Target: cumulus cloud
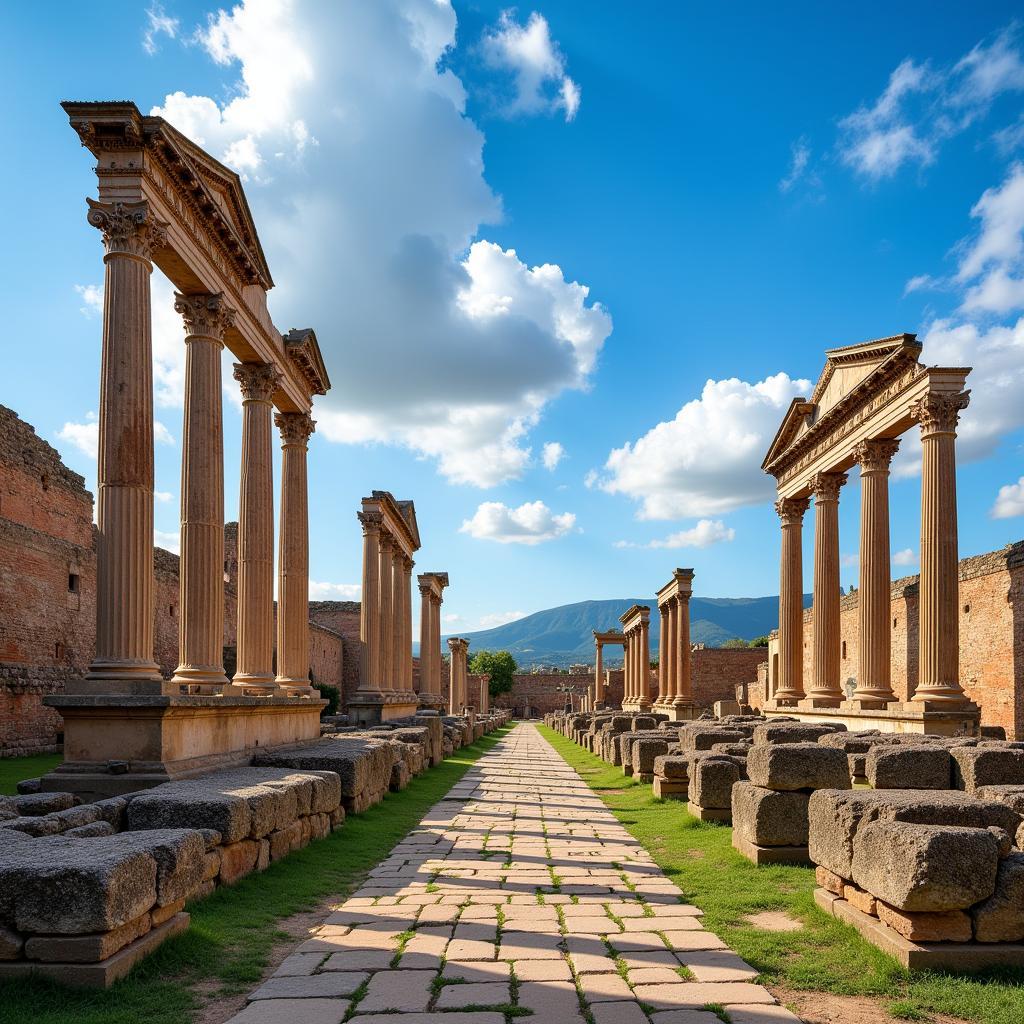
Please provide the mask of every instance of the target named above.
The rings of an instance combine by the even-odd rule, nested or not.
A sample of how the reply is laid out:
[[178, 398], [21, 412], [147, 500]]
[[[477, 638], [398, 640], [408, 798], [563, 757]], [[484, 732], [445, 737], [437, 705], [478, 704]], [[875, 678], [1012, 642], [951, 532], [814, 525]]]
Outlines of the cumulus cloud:
[[[400, 445], [435, 461], [449, 481], [487, 487], [521, 475], [532, 459], [529, 435], [549, 402], [566, 389], [584, 389], [612, 325], [608, 313], [554, 263], [530, 263], [479, 236], [483, 225], [502, 220], [502, 204], [483, 177], [483, 133], [466, 115], [462, 82], [441, 63], [455, 41], [456, 17], [450, 5], [429, 0], [385, 0], [324, 5], [310, 0], [245, 1], [200, 29], [197, 40], [234, 86], [225, 102], [177, 91], [153, 110], [215, 154], [249, 173], [247, 192], [277, 284], [269, 298], [276, 321], [287, 326], [314, 326], [333, 377], [333, 392], [317, 404], [318, 435], [339, 443], [381, 442]], [[156, 371], [158, 403], [180, 395], [180, 321]]]
[[812, 152], [808, 139], [804, 136], [793, 143], [791, 149], [791, 161], [789, 170], [785, 177], [779, 181], [779, 190], [784, 194], [791, 192], [797, 184], [803, 183], [812, 188], [817, 189], [821, 187], [821, 180], [818, 174], [809, 168]]
[[934, 67], [927, 62], [920, 63], [911, 58], [904, 59], [891, 74], [885, 89], [872, 105], [863, 105], [840, 121], [839, 153], [842, 160], [862, 176], [874, 182], [892, 176], [906, 165], [927, 166], [934, 162], [941, 144], [986, 116], [997, 96], [1024, 90], [1024, 63], [1021, 58], [1017, 25], [1012, 25], [989, 40], [983, 41], [950, 66]]
[[990, 513], [993, 518], [1009, 518], [1019, 516], [1024, 516], [1024, 475], [1016, 483], [1004, 485], [1000, 488]]
[[674, 533], [663, 539], [656, 539], [642, 545], [627, 541], [616, 541], [615, 548], [628, 548], [643, 547], [651, 549], [707, 548], [719, 543], [730, 542], [735, 539], [735, 530], [727, 526], [720, 520], [701, 519], [694, 527]]
[[158, 420], [154, 420], [154, 439], [156, 443], [172, 446], [176, 443], [174, 438], [169, 429], [163, 423]]
[[501, 13], [497, 24], [484, 33], [481, 46], [485, 64], [492, 69], [509, 74], [512, 79], [511, 97], [502, 104], [501, 110], [507, 117], [562, 111], [566, 121], [573, 121], [579, 108], [581, 98], [580, 87], [566, 73], [566, 61], [557, 44], [551, 37], [549, 24], [543, 16], [536, 12], [531, 13], [525, 25], [518, 22], [514, 11], [508, 10]]
[[904, 297], [918, 291], [930, 289], [938, 284], [930, 275], [924, 274], [911, 277], [906, 283], [903, 293]]
[[159, 48], [158, 37], [164, 35], [173, 40], [177, 36], [180, 24], [178, 19], [168, 16], [160, 3], [154, 3], [147, 9], [146, 14], [147, 23], [143, 33], [142, 45], [145, 52], [151, 56], [156, 54]]
[[511, 508], [500, 502], [485, 502], [480, 504], [473, 516], [462, 523], [460, 531], [477, 539], [494, 541], [505, 544], [511, 543], [534, 545], [559, 538], [573, 530], [576, 518], [572, 513], [555, 514], [540, 500]]
[[317, 581], [310, 579], [309, 584], [309, 600], [335, 600], [358, 601], [361, 596], [361, 584], [351, 584], [324, 582]]
[[163, 531], [156, 529], [154, 531], [154, 544], [158, 547], [162, 548], [174, 554], [180, 554], [180, 532], [176, 531]]
[[760, 464], [786, 408], [795, 397], [808, 395], [812, 384], [807, 380], [791, 378], [783, 372], [752, 384], [735, 378], [706, 382], [700, 398], [687, 402], [672, 420], [659, 423], [640, 438], [610, 452], [603, 473], [594, 483], [609, 493], [627, 495], [640, 503], [638, 518], [650, 520], [710, 516], [770, 500], [775, 491], [774, 481], [761, 471]]
[[79, 309], [80, 313], [88, 319], [94, 318], [102, 314], [103, 308], [103, 287], [93, 284], [75, 284], [74, 289], [84, 303]]
[[98, 458], [98, 419], [95, 411], [88, 411], [84, 422], [66, 422], [57, 432], [58, 438], [72, 445], [88, 457], [94, 460]]
[[170, 503], [173, 499], [174, 495], [170, 492], [156, 490], [154, 493], [155, 500], [162, 503]]
[[911, 566], [917, 563], [917, 554], [912, 548], [905, 548], [892, 553], [891, 560], [893, 565], [900, 566]]
[[542, 451], [542, 463], [545, 469], [549, 471], [554, 471], [558, 464], [562, 461], [566, 454], [564, 447], [560, 442], [549, 442], [544, 444]]
[[526, 613], [522, 611], [508, 611], [485, 614], [480, 616], [478, 628], [483, 629], [491, 629], [525, 617]]

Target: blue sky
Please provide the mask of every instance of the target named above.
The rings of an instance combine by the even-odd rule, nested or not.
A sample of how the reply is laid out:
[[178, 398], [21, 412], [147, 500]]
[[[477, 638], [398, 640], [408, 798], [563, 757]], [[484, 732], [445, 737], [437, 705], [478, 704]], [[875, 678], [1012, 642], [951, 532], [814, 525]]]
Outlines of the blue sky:
[[[573, 600], [652, 594], [679, 564], [696, 567], [695, 593], [712, 597], [776, 593], [778, 527], [760, 462], [786, 404], [821, 372], [824, 348], [912, 330], [925, 342], [925, 362], [976, 366], [960, 438], [961, 555], [983, 552], [1024, 536], [1024, 115], [1024, 34], [1011, 4], [866, 4], [853, 13], [809, 4], [688, 5], [543, 3], [538, 7], [404, 1], [340, 4], [269, 2], [222, 9], [200, 3], [104, 4], [104, 16], [25, 4], [10, 10], [0, 73], [10, 154], [2, 169], [8, 231], [0, 280], [10, 339], [0, 395], [93, 484], [100, 325], [94, 302], [103, 278], [99, 235], [85, 223], [85, 196], [96, 194], [91, 165], [58, 106], [61, 99], [132, 98], [144, 112], [158, 111], [242, 174], [276, 283], [269, 305], [279, 327], [314, 326], [336, 387], [317, 408], [310, 467], [313, 596], [356, 597], [361, 554], [357, 501], [373, 487], [415, 499], [424, 543], [417, 567], [451, 573], [445, 632], [465, 631]], [[182, 346], [166, 283], [154, 280], [158, 421], [156, 518], [159, 543], [172, 544], [177, 527]], [[895, 574], [917, 572], [920, 486], [908, 440], [891, 487]], [[855, 583], [859, 490], [854, 472], [840, 502], [844, 584]], [[240, 417], [230, 395], [225, 404], [227, 515], [236, 516]]]

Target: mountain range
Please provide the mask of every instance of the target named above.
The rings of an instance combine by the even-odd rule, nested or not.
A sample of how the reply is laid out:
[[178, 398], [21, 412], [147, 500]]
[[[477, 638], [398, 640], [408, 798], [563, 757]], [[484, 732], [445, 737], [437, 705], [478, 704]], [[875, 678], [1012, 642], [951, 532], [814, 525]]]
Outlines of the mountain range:
[[[660, 620], [655, 603], [649, 598], [583, 601], [537, 612], [488, 630], [457, 634], [470, 640], [470, 653], [481, 650], [509, 650], [521, 668], [537, 665], [564, 667], [574, 663], [593, 663], [595, 649], [592, 631], [620, 629], [619, 617], [633, 604], [646, 604], [652, 607], [650, 640], [652, 656], [659, 650]], [[734, 638], [749, 640], [767, 634], [778, 626], [778, 596], [748, 598], [690, 598], [691, 641], [715, 648]], [[605, 648], [605, 662], [613, 664], [621, 661], [620, 648]], [[805, 607], [810, 605], [810, 595], [805, 595]]]

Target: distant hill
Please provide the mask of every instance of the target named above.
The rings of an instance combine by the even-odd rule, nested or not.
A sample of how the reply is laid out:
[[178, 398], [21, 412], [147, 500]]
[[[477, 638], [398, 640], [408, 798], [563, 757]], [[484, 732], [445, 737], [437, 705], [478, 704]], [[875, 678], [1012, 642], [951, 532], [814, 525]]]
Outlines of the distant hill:
[[[470, 651], [485, 649], [503, 649], [511, 652], [521, 667], [540, 664], [564, 667], [574, 663], [591, 663], [594, 657], [593, 629], [606, 630], [621, 628], [618, 617], [634, 604], [651, 605], [651, 640], [652, 656], [658, 651], [660, 636], [660, 619], [653, 599], [625, 599], [584, 601], [538, 612], [489, 630], [457, 634], [471, 640]], [[691, 641], [713, 647], [735, 638], [749, 640], [766, 634], [778, 626], [778, 596], [753, 598], [691, 598]], [[606, 661], [616, 662], [622, 659], [617, 650], [606, 650]], [[810, 606], [810, 595], [805, 595], [805, 605]]]

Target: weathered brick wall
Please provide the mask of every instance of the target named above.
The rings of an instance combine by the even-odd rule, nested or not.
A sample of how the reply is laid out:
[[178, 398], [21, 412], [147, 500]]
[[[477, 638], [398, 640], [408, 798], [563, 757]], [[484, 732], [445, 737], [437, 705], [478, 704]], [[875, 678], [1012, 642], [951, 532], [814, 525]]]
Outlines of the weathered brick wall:
[[341, 673], [342, 706], [359, 686], [361, 653], [360, 628], [360, 603], [352, 601], [310, 601], [309, 606], [310, 621], [325, 627], [341, 638]]
[[742, 649], [718, 648], [701, 648], [691, 651], [691, 664], [692, 695], [696, 703], [703, 707], [709, 707], [715, 702], [721, 700], [735, 700], [736, 685], [743, 684], [750, 685], [756, 682], [758, 666], [766, 657], [766, 648]]
[[[1011, 738], [1024, 737], [1024, 542], [1018, 542], [1000, 550], [961, 560], [959, 567], [960, 682], [968, 696], [982, 707], [982, 724], [1002, 726]], [[918, 677], [919, 576], [910, 576], [894, 581], [891, 588], [892, 686], [898, 699], [905, 701], [912, 697]], [[859, 654], [859, 594], [856, 590], [840, 599], [841, 682], [848, 693], [856, 686]], [[813, 611], [804, 611], [803, 657], [805, 685], [811, 677], [813, 658]]]
[[344, 672], [344, 637], [327, 627], [310, 622], [310, 670], [311, 680], [315, 683], [323, 683], [341, 688], [343, 684]]

